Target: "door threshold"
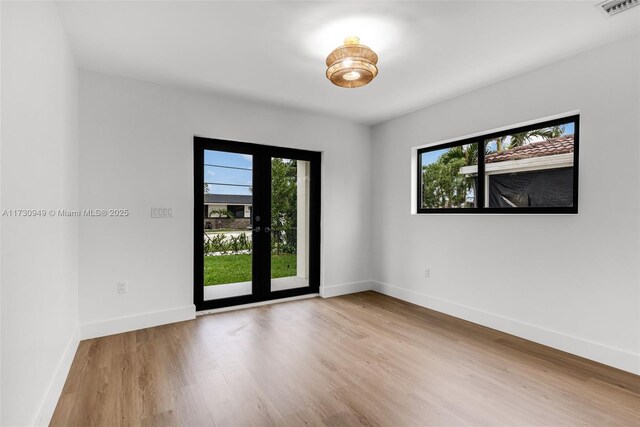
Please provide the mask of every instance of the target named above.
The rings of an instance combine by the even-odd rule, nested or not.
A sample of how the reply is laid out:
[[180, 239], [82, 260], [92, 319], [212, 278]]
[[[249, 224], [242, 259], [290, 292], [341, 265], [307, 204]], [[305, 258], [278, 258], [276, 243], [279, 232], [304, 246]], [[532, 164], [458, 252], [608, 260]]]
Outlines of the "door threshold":
[[207, 310], [197, 311], [196, 316], [212, 314], [233, 311], [257, 307], [267, 305], [275, 304], [279, 303], [292, 301], [313, 298], [321, 296], [319, 293], [311, 293], [313, 294], [308, 294], [297, 296], [283, 298], [263, 301], [252, 303], [219, 308]]

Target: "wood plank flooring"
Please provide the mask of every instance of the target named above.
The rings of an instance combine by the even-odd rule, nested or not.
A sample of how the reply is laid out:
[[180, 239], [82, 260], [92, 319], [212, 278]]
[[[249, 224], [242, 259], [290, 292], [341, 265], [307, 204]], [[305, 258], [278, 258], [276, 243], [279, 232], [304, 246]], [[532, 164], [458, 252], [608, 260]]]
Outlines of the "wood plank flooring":
[[51, 424], [55, 426], [229, 426], [268, 425], [392, 426], [469, 425], [477, 426], [640, 425], [640, 377], [372, 292], [366, 292], [328, 299], [315, 298], [199, 317], [195, 320], [81, 342]]

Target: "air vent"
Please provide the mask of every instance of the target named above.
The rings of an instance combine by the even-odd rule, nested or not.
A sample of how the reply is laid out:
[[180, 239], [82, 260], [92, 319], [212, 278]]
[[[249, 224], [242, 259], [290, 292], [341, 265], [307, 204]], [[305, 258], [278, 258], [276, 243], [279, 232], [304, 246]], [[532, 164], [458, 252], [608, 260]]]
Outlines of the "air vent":
[[612, 16], [625, 11], [635, 6], [640, 5], [640, 0], [614, 0], [612, 1], [608, 1], [600, 4], [601, 8], [607, 15]]

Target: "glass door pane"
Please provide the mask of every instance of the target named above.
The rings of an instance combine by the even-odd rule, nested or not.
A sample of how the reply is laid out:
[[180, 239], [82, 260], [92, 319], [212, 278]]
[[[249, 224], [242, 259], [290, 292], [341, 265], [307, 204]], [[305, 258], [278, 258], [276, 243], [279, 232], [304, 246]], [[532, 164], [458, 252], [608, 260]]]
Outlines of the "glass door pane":
[[211, 150], [204, 150], [204, 205], [203, 210], [204, 238], [204, 301], [252, 294], [253, 269], [252, 248], [252, 224], [253, 202], [252, 186], [253, 174], [253, 155]]
[[271, 242], [270, 246], [271, 252], [270, 273], [271, 291], [309, 287], [309, 242], [310, 220], [309, 210], [310, 196], [310, 176], [311, 162], [287, 158], [271, 157], [271, 164]]

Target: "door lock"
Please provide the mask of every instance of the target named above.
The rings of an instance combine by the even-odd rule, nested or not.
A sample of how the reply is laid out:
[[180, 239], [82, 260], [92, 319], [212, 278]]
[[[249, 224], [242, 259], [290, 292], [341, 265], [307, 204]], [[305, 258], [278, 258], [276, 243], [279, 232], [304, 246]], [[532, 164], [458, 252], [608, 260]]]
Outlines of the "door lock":
[[254, 228], [253, 231], [256, 232], [260, 232], [261, 228], [262, 227], [258, 226]]

